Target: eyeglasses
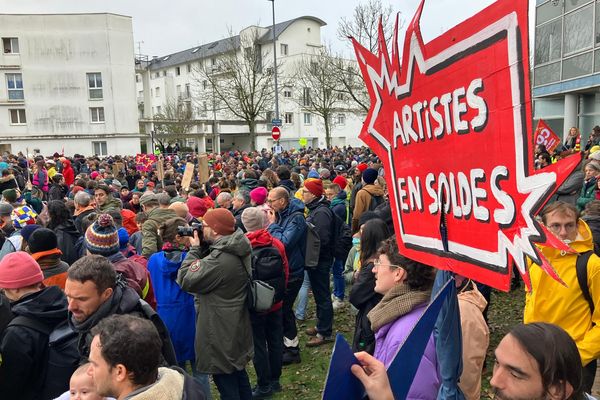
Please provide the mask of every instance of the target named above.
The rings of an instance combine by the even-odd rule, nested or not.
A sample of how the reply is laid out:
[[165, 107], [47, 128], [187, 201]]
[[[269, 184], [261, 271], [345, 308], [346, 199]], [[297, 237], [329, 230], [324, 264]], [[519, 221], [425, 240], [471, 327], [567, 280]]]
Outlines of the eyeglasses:
[[391, 268], [402, 268], [402, 266], [393, 264], [388, 264], [382, 263], [378, 258], [373, 261], [374, 266], [378, 268], [382, 266], [387, 266]]
[[577, 223], [575, 222], [569, 222], [571, 223], [563, 224], [556, 223], [549, 225], [548, 226], [548, 227], [551, 231], [556, 233], [561, 231], [564, 227], [565, 231], [572, 231], [577, 229]]
[[267, 199], [267, 203], [270, 204], [271, 204], [283, 198], [278, 198], [276, 199]]

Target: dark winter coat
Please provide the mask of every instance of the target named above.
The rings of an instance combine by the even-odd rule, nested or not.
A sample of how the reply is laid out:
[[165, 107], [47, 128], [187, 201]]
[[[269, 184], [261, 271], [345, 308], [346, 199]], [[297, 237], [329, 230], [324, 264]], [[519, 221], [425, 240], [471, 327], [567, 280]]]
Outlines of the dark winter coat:
[[555, 194], [552, 198], [555, 201], [563, 201], [575, 205], [580, 191], [582, 187], [584, 179], [584, 174], [580, 168], [576, 168], [563, 183], [557, 190]]
[[285, 209], [278, 213], [276, 222], [269, 225], [268, 230], [271, 235], [281, 241], [285, 247], [290, 269], [290, 277], [303, 277], [304, 271], [304, 261], [306, 246], [306, 237], [307, 227], [304, 212], [304, 204], [299, 200], [294, 198]]
[[157, 304], [157, 312], [167, 327], [174, 347], [178, 362], [182, 363], [189, 360], [195, 361], [194, 341], [196, 329], [195, 325], [196, 315], [194, 304], [194, 298], [191, 294], [184, 292], [176, 282], [177, 273], [187, 253], [178, 251], [166, 252], [162, 251], [152, 255], [148, 261], [148, 267], [155, 293]]
[[600, 216], [589, 216], [587, 215], [580, 218], [585, 221], [589, 227], [592, 233], [594, 247], [594, 251], [597, 255], [600, 254]]
[[9, 175], [2, 177], [0, 177], [0, 195], [5, 190], [10, 189], [14, 189], [18, 188], [18, 185], [16, 180], [15, 179], [14, 175], [10, 174]]
[[64, 186], [59, 184], [53, 183], [50, 188], [48, 194], [48, 199], [49, 201], [56, 200], [64, 200], [67, 194], [68, 189]]
[[338, 193], [338, 195], [331, 201], [331, 208], [334, 214], [338, 216], [341, 220], [347, 223], [348, 222], [347, 215], [348, 212], [347, 193], [343, 190]]
[[580, 192], [580, 195], [576, 202], [577, 208], [581, 211], [585, 209], [586, 204], [590, 202], [595, 199], [596, 192], [597, 188], [597, 182], [596, 178], [592, 178], [587, 181], [588, 182], [584, 181], [584, 182]]
[[333, 246], [334, 235], [333, 228], [333, 214], [330, 208], [330, 202], [323, 196], [317, 199], [306, 205], [309, 211], [306, 221], [312, 223], [315, 227], [320, 240], [320, 249], [318, 267], [331, 266], [333, 259], [333, 251], [331, 251], [331, 246]]
[[253, 357], [252, 331], [249, 311], [247, 305], [247, 294], [248, 276], [251, 272], [251, 247], [249, 241], [239, 229], [232, 234], [220, 238], [210, 245], [210, 253], [201, 259], [201, 249], [195, 246], [191, 249], [178, 272], [177, 282], [182, 289], [196, 297], [197, 312], [195, 350], [199, 356], [196, 365], [197, 372], [215, 374], [228, 374], [244, 369]]
[[76, 229], [74, 223], [70, 220], [68, 220], [53, 228], [53, 230], [57, 236], [58, 247], [62, 253], [61, 259], [70, 265], [71, 265], [80, 258], [75, 246], [77, 241], [81, 235]]
[[293, 196], [297, 190], [292, 180], [286, 179], [288, 180], [282, 180], [279, 182], [279, 186], [284, 188], [289, 191], [290, 197], [294, 197]]
[[[0, 352], [2, 359], [0, 366], [0, 391], [2, 398], [26, 400], [42, 400], [39, 394], [43, 380], [39, 375], [42, 371], [40, 367], [44, 361], [45, 353], [48, 341], [48, 337], [41, 332], [22, 326], [10, 326], [2, 333], [0, 345]], [[27, 295], [11, 304], [14, 316], [25, 316], [42, 322], [52, 328], [67, 319], [67, 300], [61, 289], [56, 286], [50, 286], [38, 292]]]
[[[143, 318], [148, 319], [141, 307], [141, 300], [134, 290], [127, 286], [125, 282], [119, 281], [112, 294], [96, 311], [83, 322], [79, 322], [75, 321], [71, 312], [67, 313], [69, 317], [68, 321], [71, 328], [79, 334], [78, 349], [83, 361], [87, 360], [90, 351], [90, 347], [93, 337], [90, 330], [99, 322], [106, 317], [115, 314], [121, 315], [128, 314]], [[162, 356], [167, 365], [175, 365], [176, 359], [173, 347], [164, 324], [157, 314], [152, 319], [154, 323], [160, 325], [159, 333], [162, 343]], [[158, 323], [153, 320], [158, 318]]]
[[87, 210], [83, 211], [75, 217], [74, 218], [74, 224], [78, 232], [82, 235], [86, 232], [82, 232], [82, 220], [90, 214], [95, 212], [97, 211], [93, 208], [91, 207]]
[[369, 262], [359, 270], [358, 274], [351, 288], [349, 298], [350, 303], [358, 310], [355, 321], [355, 328], [352, 348], [353, 352], [365, 351], [370, 354], [374, 354], [375, 342], [375, 335], [371, 328], [371, 324], [367, 316], [373, 307], [379, 303], [383, 296], [375, 292], [375, 277], [372, 271], [374, 266], [372, 262]]
[[239, 190], [244, 190], [249, 192], [259, 186], [258, 181], [259, 180], [251, 178], [241, 179]]
[[244, 204], [243, 206], [236, 210], [233, 210], [233, 214], [236, 221], [235, 227], [240, 229], [243, 231], [242, 232], [246, 233], [247, 231], [243, 225], [241, 217], [244, 210], [251, 207], [252, 206], [248, 204]]

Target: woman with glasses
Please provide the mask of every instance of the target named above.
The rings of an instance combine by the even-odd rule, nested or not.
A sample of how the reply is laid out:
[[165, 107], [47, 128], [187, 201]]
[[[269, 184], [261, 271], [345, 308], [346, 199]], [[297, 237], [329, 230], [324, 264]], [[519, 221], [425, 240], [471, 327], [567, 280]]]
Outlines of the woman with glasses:
[[[375, 358], [383, 362], [387, 369], [399, 349], [423, 313], [430, 300], [432, 287], [436, 271], [431, 267], [409, 259], [400, 254], [396, 242], [394, 235], [383, 242], [378, 251], [378, 257], [374, 259], [375, 292], [384, 295], [382, 299], [368, 314], [372, 329], [375, 333]], [[440, 381], [437, 370], [437, 360], [433, 332], [427, 344], [419, 366], [406, 399], [436, 399]]]

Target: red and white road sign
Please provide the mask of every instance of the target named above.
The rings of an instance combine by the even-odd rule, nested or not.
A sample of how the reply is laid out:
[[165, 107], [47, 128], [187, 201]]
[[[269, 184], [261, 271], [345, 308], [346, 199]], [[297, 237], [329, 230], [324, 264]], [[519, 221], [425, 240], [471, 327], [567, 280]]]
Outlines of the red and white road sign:
[[277, 126], [273, 126], [272, 129], [272, 138], [277, 141], [278, 140], [279, 140], [281, 135], [281, 131], [279, 127]]

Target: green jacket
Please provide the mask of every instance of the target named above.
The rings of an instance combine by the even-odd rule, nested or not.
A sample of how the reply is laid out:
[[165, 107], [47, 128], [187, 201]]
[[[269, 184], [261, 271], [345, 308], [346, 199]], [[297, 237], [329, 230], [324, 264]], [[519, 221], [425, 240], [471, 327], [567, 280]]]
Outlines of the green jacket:
[[159, 235], [158, 230], [163, 223], [172, 218], [176, 218], [177, 214], [171, 209], [164, 209], [157, 207], [148, 212], [148, 219], [142, 226], [142, 256], [148, 258], [153, 254], [161, 250], [162, 246], [162, 241]]
[[200, 248], [192, 247], [178, 272], [177, 282], [183, 290], [196, 296], [197, 311], [195, 349], [198, 356], [196, 368], [200, 373], [219, 374], [227, 374], [244, 369], [253, 357], [253, 340], [249, 309], [246, 304], [248, 276], [251, 270], [251, 246], [249, 241], [239, 228], [232, 234], [221, 238], [210, 245], [209, 254], [200, 260]]
[[122, 208], [122, 202], [118, 199], [111, 195], [108, 195], [108, 197], [106, 203], [101, 206], [98, 207], [99, 211], [103, 213], [105, 213], [109, 211], [110, 210], [116, 210], [120, 211]]
[[577, 200], [576, 205], [580, 212], [584, 210], [587, 203], [588, 203], [595, 199], [596, 192], [597, 188], [597, 180], [593, 178], [593, 182], [587, 183], [584, 182], [580, 192], [580, 196]]

